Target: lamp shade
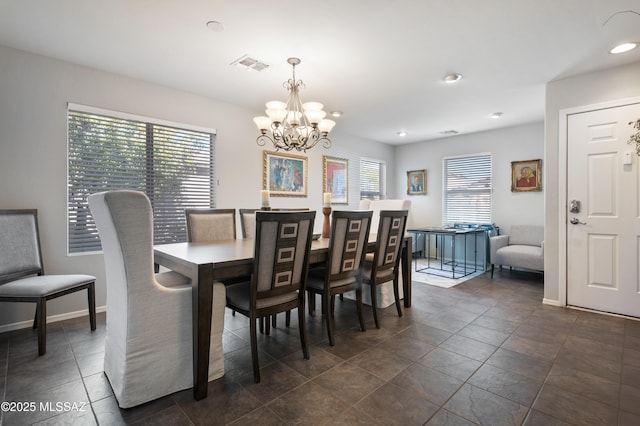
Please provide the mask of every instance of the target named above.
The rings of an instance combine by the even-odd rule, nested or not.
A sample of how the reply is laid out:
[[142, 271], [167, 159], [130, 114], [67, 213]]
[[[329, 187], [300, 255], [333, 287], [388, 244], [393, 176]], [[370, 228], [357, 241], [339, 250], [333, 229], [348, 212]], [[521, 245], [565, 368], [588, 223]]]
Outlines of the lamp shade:
[[324, 119], [318, 124], [318, 128], [320, 132], [324, 133], [328, 133], [332, 130], [336, 123], [332, 120], [328, 119]]
[[287, 115], [287, 109], [271, 108], [266, 110], [266, 112], [271, 121], [274, 122], [280, 123], [284, 121], [284, 120]]
[[254, 123], [255, 123], [259, 130], [268, 130], [270, 126], [271, 122], [270, 118], [265, 116], [259, 116], [253, 118]]
[[324, 117], [326, 116], [326, 112], [321, 110], [305, 110], [305, 115], [310, 124], [314, 125], [314, 126], [321, 122]]

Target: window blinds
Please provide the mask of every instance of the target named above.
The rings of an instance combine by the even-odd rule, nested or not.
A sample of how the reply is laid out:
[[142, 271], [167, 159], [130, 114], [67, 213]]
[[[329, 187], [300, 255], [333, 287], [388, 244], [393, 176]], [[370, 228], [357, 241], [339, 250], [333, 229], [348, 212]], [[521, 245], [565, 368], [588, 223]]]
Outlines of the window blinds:
[[491, 201], [492, 195], [492, 159], [490, 154], [481, 154], [472, 156], [444, 158], [443, 163], [443, 225], [452, 225], [456, 223], [492, 223], [492, 217]]
[[384, 195], [385, 167], [385, 163], [380, 161], [365, 159], [360, 159], [360, 199], [366, 199], [377, 200], [382, 199]]
[[100, 251], [101, 247], [96, 227], [90, 212], [87, 200], [88, 195], [102, 191], [124, 189], [142, 191], [150, 198], [154, 214], [154, 244], [186, 241], [184, 209], [188, 207], [214, 208], [214, 159], [215, 133], [191, 130], [145, 121], [74, 110], [68, 110], [68, 251], [72, 253]]

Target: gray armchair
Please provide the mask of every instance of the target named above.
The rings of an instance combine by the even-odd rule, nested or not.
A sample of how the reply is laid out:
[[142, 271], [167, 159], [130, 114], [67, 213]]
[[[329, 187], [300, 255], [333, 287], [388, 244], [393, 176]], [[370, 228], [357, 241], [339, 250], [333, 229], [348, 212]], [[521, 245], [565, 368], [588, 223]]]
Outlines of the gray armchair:
[[521, 268], [539, 271], [544, 271], [544, 230], [543, 226], [531, 225], [513, 225], [508, 235], [499, 235], [490, 238], [490, 249], [491, 277], [493, 278], [495, 265]]

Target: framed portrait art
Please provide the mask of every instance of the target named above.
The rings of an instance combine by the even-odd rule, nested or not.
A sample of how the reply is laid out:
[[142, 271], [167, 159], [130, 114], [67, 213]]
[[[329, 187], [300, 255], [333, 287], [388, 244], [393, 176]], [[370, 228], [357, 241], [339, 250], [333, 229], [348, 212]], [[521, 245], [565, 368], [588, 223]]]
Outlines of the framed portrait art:
[[541, 159], [534, 159], [536, 160], [516, 161], [511, 162], [512, 173], [511, 192], [542, 191], [541, 182]]
[[426, 195], [426, 182], [427, 170], [413, 170], [411, 171], [407, 171], [407, 195]]
[[307, 195], [307, 157], [267, 151], [263, 151], [263, 189], [270, 191], [270, 196], [280, 196], [303, 197]]
[[345, 159], [327, 156], [323, 156], [323, 176], [322, 180], [323, 184], [323, 193], [331, 193], [331, 204], [348, 204], [348, 160]]

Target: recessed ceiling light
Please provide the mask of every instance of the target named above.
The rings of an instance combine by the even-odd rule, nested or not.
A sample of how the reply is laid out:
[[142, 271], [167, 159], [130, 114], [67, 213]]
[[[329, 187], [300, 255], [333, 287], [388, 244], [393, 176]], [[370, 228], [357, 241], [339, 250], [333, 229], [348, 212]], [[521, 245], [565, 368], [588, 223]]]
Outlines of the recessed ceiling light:
[[490, 117], [494, 119], [498, 119], [502, 117], [503, 115], [503, 113], [501, 112], [495, 112], [490, 115]]
[[208, 21], [206, 24], [207, 28], [215, 32], [221, 32], [225, 29], [224, 28], [223, 24], [217, 21]]
[[463, 78], [462, 74], [458, 73], [451, 73], [444, 76], [443, 79], [444, 82], [449, 84], [457, 82]]
[[637, 46], [637, 43], [629, 42], [627, 43], [623, 43], [616, 46], [610, 50], [610, 53], [615, 54], [624, 53], [633, 49]]
[[343, 113], [340, 111], [333, 111], [329, 114], [332, 114], [330, 115], [334, 117], [338, 118], [336, 117], [341, 117]]
[[399, 131], [397, 132], [398, 136], [403, 137], [407, 136], [408, 133], [405, 131]]

